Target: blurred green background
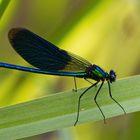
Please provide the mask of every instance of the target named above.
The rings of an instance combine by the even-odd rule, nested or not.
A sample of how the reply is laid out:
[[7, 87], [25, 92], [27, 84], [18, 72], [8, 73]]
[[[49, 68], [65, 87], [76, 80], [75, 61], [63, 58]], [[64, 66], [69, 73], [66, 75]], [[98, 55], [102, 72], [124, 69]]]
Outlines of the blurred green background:
[[[26, 0], [22, 1], [16, 0], [0, 0], [0, 51], [0, 61], [20, 65], [29, 66], [12, 48], [9, 43], [7, 36], [9, 29], [16, 27], [23, 27], [27, 28], [60, 47], [83, 57], [93, 63], [97, 64], [102, 67], [107, 71], [114, 69], [117, 74], [117, 78], [122, 78], [128, 76], [140, 74], [140, 25], [140, 0], [120, 0], [116, 1], [112, 0], [58, 0], [60, 1], [53, 0], [49, 1], [37, 0]], [[26, 101], [46, 95], [55, 93], [73, 88], [73, 78], [42, 75], [28, 73], [5, 69], [1, 68], [0, 71], [0, 105], [1, 107]], [[140, 135], [139, 131], [140, 127], [140, 112], [118, 117], [112, 119], [108, 119], [106, 125], [104, 125], [103, 121], [95, 123], [89, 123], [44, 134], [24, 139], [25, 140], [100, 140], [102, 139], [107, 140], [133, 140], [140, 139]], [[88, 86], [89, 84], [83, 80], [79, 79], [78, 81], [78, 87]]]

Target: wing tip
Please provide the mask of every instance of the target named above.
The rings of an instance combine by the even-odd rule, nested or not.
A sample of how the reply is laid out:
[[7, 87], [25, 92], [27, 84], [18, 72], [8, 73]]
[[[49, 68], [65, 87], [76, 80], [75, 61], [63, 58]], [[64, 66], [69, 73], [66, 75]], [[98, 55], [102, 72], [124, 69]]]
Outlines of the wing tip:
[[10, 29], [8, 33], [8, 37], [10, 42], [17, 36], [17, 34], [26, 29], [19, 27], [18, 28], [14, 28]]

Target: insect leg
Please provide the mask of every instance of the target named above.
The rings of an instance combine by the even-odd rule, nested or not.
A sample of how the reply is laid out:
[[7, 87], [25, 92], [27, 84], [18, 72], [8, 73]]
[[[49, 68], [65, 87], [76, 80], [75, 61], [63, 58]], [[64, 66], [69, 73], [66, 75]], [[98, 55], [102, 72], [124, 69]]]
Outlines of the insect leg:
[[123, 111], [125, 115], [126, 113], [126, 112], [124, 108], [123, 109], [122, 105], [117, 102], [113, 97], [111, 91], [110, 83], [111, 82], [107, 81], [109, 90], [109, 94], [111, 99], [119, 105], [117, 106], [121, 106], [120, 107]]
[[75, 127], [79, 119], [79, 115], [80, 107], [80, 102], [82, 97], [88, 90], [97, 85], [99, 81], [97, 81], [97, 82], [93, 84], [89, 87], [79, 96], [78, 103], [77, 116], [76, 120], [74, 124]]
[[104, 114], [96, 100], [99, 93], [104, 83], [104, 81], [103, 81], [100, 86], [97, 92], [96, 93], [95, 98], [94, 96], [94, 100], [102, 115], [104, 120], [104, 123], [106, 123], [105, 115]]
[[95, 83], [93, 83], [89, 80], [86, 78], [84, 78], [86, 81], [93, 85]]
[[74, 87], [73, 91], [77, 92], [77, 86], [76, 81], [76, 77], [74, 77]]

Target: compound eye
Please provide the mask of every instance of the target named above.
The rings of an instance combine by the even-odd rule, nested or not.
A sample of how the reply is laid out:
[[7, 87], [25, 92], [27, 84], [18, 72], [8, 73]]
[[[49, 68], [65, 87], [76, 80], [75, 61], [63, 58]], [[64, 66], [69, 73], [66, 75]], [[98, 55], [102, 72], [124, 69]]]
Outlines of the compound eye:
[[110, 81], [111, 83], [115, 81], [116, 79], [116, 75], [114, 71], [112, 70], [110, 70], [110, 75], [109, 73]]

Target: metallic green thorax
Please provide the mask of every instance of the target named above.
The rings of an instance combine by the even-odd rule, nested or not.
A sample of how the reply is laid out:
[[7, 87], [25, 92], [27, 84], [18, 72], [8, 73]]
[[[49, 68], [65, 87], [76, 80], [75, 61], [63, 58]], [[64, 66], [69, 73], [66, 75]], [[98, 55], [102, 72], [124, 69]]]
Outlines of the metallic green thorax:
[[93, 79], [97, 81], [104, 80], [107, 78], [108, 74], [107, 72], [106, 72], [98, 66], [96, 65], [92, 65], [92, 66], [88, 68], [87, 73], [88, 71], [89, 78]]

